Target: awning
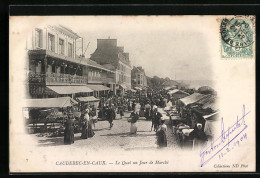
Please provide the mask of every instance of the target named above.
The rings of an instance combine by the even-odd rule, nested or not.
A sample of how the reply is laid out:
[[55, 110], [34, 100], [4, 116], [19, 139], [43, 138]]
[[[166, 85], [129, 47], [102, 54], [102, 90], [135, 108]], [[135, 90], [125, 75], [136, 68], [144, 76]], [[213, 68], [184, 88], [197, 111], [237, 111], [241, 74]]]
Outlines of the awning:
[[85, 93], [92, 92], [94, 91], [86, 86], [47, 86], [47, 88], [55, 92], [55, 93], [62, 94], [68, 94], [81, 93]]
[[208, 95], [204, 95], [199, 93], [193, 93], [193, 94], [188, 96], [181, 99], [180, 100], [186, 107], [189, 103], [190, 104], [194, 103], [207, 96]]
[[133, 87], [137, 90], [142, 90], [142, 89], [138, 87]]
[[187, 95], [188, 96], [190, 94], [181, 90], [175, 89], [173, 90], [171, 90], [167, 93], [171, 95], [179, 92], [179, 93], [183, 93]]
[[88, 96], [90, 97], [77, 97], [76, 99], [80, 102], [96, 102], [100, 100], [92, 96]]
[[103, 85], [88, 85], [86, 86], [95, 91], [100, 91], [109, 90], [111, 89]]
[[120, 84], [120, 85], [123, 89], [127, 89], [127, 86], [123, 84]]
[[170, 87], [167, 87], [163, 89], [167, 90], [170, 90], [172, 88]]
[[52, 98], [36, 99], [26, 99], [26, 106], [24, 107], [28, 107], [43, 108], [54, 108], [52, 107], [60, 108], [70, 106], [72, 106], [72, 99], [69, 97], [60, 97], [58, 98]]
[[203, 118], [206, 120], [212, 120], [217, 119], [212, 117], [215, 116], [213, 117], [217, 116], [218, 112], [214, 112], [216, 113], [212, 113], [208, 115], [204, 115]]
[[131, 89], [127, 91], [136, 92], [136, 90], [132, 89]]
[[71, 98], [72, 105], [73, 104], [77, 104], [79, 103], [75, 100]]

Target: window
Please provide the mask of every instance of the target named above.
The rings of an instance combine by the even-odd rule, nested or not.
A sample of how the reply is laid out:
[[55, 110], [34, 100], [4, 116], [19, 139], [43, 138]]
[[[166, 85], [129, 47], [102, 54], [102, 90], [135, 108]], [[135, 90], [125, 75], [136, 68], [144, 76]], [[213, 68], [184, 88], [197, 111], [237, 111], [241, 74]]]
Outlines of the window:
[[39, 48], [42, 48], [42, 30], [40, 29], [36, 29], [35, 34], [35, 46]]
[[64, 56], [64, 40], [63, 39], [59, 39], [59, 54], [63, 54]]
[[138, 84], [140, 84], [140, 81], [138, 79]]
[[54, 52], [55, 52], [55, 36], [51, 34], [48, 34], [48, 49]]
[[73, 57], [73, 47], [71, 43], [68, 43], [68, 57]]

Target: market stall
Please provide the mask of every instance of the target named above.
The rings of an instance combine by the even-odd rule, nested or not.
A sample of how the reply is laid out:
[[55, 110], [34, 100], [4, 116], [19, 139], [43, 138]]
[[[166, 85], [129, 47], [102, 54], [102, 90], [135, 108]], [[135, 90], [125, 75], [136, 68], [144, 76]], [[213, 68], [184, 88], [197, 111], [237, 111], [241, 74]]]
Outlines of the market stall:
[[88, 104], [90, 106], [94, 105], [96, 109], [97, 108], [98, 108], [99, 103], [100, 99], [94, 97], [94, 96], [91, 96], [87, 97], [77, 97], [76, 99], [80, 104], [84, 104], [84, 105]]
[[26, 99], [25, 102], [26, 104], [23, 110], [25, 113], [24, 114], [29, 133], [42, 132], [55, 129], [61, 125], [63, 125], [67, 117], [66, 112], [63, 112], [67, 109], [66, 108], [74, 106], [77, 102], [71, 98], [69, 97], [62, 97], [58, 98], [54, 98], [34, 99]]

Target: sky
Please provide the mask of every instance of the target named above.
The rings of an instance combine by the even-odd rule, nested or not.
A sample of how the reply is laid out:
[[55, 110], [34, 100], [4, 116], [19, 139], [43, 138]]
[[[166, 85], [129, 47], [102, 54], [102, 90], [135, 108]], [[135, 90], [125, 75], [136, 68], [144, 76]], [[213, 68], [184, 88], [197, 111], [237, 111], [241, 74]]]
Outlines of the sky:
[[54, 19], [55, 24], [60, 24], [70, 28], [75, 32], [84, 38], [84, 52], [89, 42], [89, 46], [84, 56], [89, 57], [96, 50], [96, 40], [109, 38], [118, 40], [118, 46], [124, 46], [125, 52], [129, 52], [130, 61], [132, 66], [141, 66], [145, 69], [146, 75], [151, 77], [155, 75], [163, 78], [167, 77], [178, 80], [212, 80], [212, 71], [210, 51], [210, 32], [212, 19], [206, 18], [202, 16], [129, 16], [85, 16], [81, 17], [74, 17], [64, 18], [57, 20]]

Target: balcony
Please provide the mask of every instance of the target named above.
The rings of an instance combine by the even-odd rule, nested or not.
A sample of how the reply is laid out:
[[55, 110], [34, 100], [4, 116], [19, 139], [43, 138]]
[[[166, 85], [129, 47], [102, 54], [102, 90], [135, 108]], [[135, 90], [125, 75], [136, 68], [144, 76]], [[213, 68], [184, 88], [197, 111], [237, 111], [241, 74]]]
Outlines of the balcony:
[[103, 77], [93, 76], [89, 76], [88, 79], [88, 83], [110, 83], [108, 82], [112, 83], [116, 83], [115, 82], [114, 78], [110, 77], [106, 77], [102, 76]]
[[40, 83], [48, 85], [86, 85], [87, 83], [87, 77], [74, 75], [66, 74], [59, 74], [54, 73], [50, 74], [29, 74], [28, 80], [29, 78], [29, 83]]

